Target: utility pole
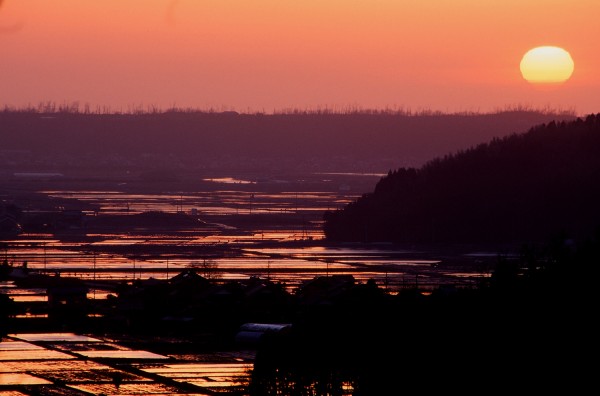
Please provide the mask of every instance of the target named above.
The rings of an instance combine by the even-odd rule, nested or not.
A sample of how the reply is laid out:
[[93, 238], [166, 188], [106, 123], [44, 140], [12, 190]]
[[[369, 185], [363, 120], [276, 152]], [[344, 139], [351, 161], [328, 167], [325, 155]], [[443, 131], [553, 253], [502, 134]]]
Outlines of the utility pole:
[[94, 252], [93, 255], [93, 282], [94, 280], [93, 298], [95, 301], [96, 297], [96, 252]]
[[270, 260], [268, 260], [267, 265], [267, 280], [270, 281]]

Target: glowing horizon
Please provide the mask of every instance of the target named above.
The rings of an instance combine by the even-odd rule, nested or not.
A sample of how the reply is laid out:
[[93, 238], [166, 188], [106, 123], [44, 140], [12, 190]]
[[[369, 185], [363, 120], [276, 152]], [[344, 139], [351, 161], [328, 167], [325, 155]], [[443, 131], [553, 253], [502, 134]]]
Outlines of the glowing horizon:
[[[404, 1], [383, 0], [367, 3], [356, 0], [285, 2], [270, 0], [245, 1], [141, 0], [108, 0], [101, 2], [27, 0], [5, 0], [0, 3], [0, 47], [4, 56], [0, 72], [0, 106], [21, 107], [45, 102], [70, 103], [125, 110], [135, 108], [167, 108], [228, 109], [242, 112], [296, 109], [393, 108], [449, 112], [488, 111], [519, 105], [536, 108], [574, 109], [581, 114], [599, 111], [600, 58], [593, 38], [600, 33], [595, 17], [600, 11], [600, 3], [590, 0], [575, 0], [567, 5], [541, 0], [507, 0], [500, 5], [472, 0]], [[519, 64], [525, 51], [549, 42], [568, 51], [577, 62], [577, 72], [557, 90], [541, 91], [522, 79]]]

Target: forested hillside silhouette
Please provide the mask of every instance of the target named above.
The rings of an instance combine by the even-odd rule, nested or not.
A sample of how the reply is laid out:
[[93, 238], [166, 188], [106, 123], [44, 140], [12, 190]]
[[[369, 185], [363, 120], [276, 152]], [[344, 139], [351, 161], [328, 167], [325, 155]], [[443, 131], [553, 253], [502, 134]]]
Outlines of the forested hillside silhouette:
[[273, 114], [178, 110], [122, 113], [111, 113], [47, 106], [39, 109], [6, 109], [0, 112], [0, 129], [2, 137], [0, 152], [0, 170], [22, 167], [36, 170], [86, 168], [149, 169], [239, 169], [264, 170], [275, 169], [323, 172], [340, 171], [383, 172], [396, 166], [421, 166], [431, 158], [493, 138], [524, 130], [534, 125], [557, 119], [568, 120], [576, 118], [572, 113], [521, 109], [484, 113], [446, 114], [434, 112], [414, 113], [398, 111], [360, 111], [339, 113], [324, 111], [294, 111]]
[[486, 143], [432, 160], [420, 168], [401, 168], [390, 172], [378, 182], [373, 192], [365, 195], [340, 210], [326, 212], [324, 228], [326, 238], [333, 241], [458, 242], [509, 242], [523, 243], [544, 240], [558, 234], [575, 237], [591, 234], [600, 221], [600, 114], [565, 122], [550, 122], [532, 128], [527, 132], [494, 139]]

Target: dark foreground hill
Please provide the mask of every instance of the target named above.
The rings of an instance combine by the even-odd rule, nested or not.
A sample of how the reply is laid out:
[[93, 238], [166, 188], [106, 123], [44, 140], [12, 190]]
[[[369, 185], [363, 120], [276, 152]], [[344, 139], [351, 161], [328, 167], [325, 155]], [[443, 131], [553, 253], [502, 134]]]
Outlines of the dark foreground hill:
[[487, 114], [411, 114], [398, 112], [312, 113], [301, 112], [282, 114], [240, 114], [233, 112], [178, 111], [134, 114], [101, 114], [60, 111], [48, 112], [0, 110], [0, 133], [2, 140], [0, 151], [0, 171], [20, 169], [64, 172], [69, 169], [170, 170], [194, 169], [243, 170], [265, 171], [271, 170], [331, 172], [382, 172], [402, 166], [420, 166], [430, 159], [458, 149], [524, 130], [538, 124], [555, 120], [575, 119], [571, 114], [534, 111], [505, 111]]
[[402, 168], [391, 172], [377, 183], [374, 192], [367, 194], [340, 210], [326, 213], [324, 229], [327, 239], [338, 241], [509, 242], [523, 243], [544, 240], [559, 233], [574, 237], [591, 234], [600, 222], [600, 114], [568, 122], [552, 122], [532, 128], [528, 132], [495, 139], [467, 150], [436, 159], [419, 168]]

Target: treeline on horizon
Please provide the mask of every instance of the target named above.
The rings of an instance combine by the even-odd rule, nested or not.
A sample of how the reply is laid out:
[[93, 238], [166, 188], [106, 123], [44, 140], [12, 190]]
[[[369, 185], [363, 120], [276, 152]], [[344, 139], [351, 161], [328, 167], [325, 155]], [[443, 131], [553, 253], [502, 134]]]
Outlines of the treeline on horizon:
[[379, 241], [406, 242], [524, 243], [544, 241], [557, 235], [574, 238], [592, 235], [600, 223], [600, 113], [571, 121], [552, 122], [533, 127], [527, 133], [509, 135], [431, 160], [420, 168], [400, 168], [390, 172], [377, 183], [373, 192], [368, 193], [341, 209], [324, 213], [324, 230], [327, 240], [368, 242]]
[[317, 171], [343, 171], [384, 172], [399, 166], [419, 166], [432, 158], [497, 137], [525, 130], [534, 125], [553, 120], [568, 120], [577, 118], [569, 112], [529, 109], [525, 107], [510, 108], [494, 113], [461, 113], [449, 114], [427, 111], [416, 113], [405, 110], [379, 110], [349, 109], [345, 112], [330, 110], [292, 110], [271, 114], [260, 113], [246, 114], [229, 111], [220, 112], [174, 109], [170, 111], [133, 111], [126, 113], [96, 113], [76, 107], [49, 105], [37, 108], [9, 109], [0, 112], [0, 129], [3, 139], [2, 151], [22, 152], [33, 157], [32, 162], [42, 157], [50, 164], [102, 164], [107, 159], [120, 159], [112, 165], [122, 167], [125, 162], [135, 163], [138, 158], [150, 158], [146, 165], [156, 167], [197, 167], [212, 163], [222, 167], [226, 160], [238, 167], [268, 169], [300, 167]]
[[103, 105], [98, 105], [93, 108], [90, 104], [82, 104], [78, 101], [58, 103], [53, 101], [40, 102], [37, 106], [31, 105], [18, 107], [5, 104], [1, 112], [7, 113], [58, 114], [132, 115], [165, 114], [173, 113], [218, 114], [272, 115], [279, 114], [361, 114], [414, 116], [473, 115], [524, 112], [528, 112], [564, 116], [576, 116], [576, 111], [572, 109], [561, 109], [548, 106], [542, 107], [536, 107], [525, 104], [508, 105], [502, 108], [497, 108], [492, 111], [469, 110], [449, 112], [427, 108], [419, 108], [415, 110], [409, 107], [366, 108], [359, 106], [320, 106], [303, 108], [293, 107], [275, 109], [270, 113], [264, 110], [258, 111], [249, 108], [245, 111], [238, 111], [233, 108], [225, 106], [218, 108], [213, 107], [205, 108], [171, 106], [166, 108], [154, 105], [130, 105], [123, 108], [116, 109], [111, 106]]

